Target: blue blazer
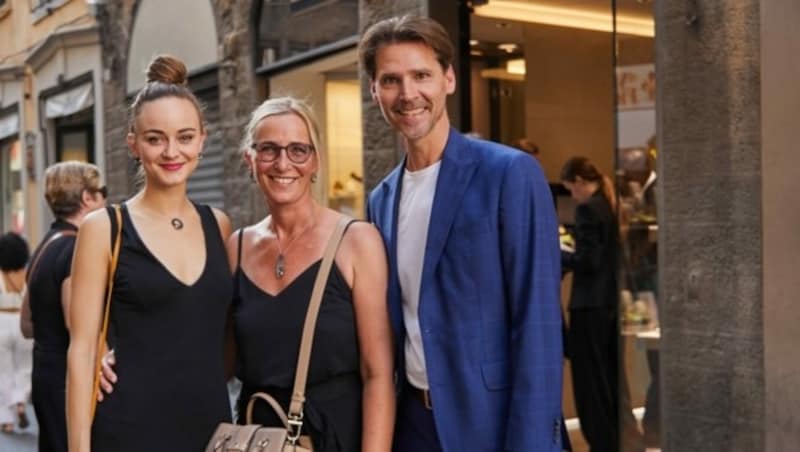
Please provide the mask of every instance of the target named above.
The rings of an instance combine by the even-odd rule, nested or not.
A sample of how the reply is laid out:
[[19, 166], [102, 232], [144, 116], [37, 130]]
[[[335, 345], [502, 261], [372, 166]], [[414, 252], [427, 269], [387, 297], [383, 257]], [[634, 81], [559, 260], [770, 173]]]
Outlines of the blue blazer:
[[[560, 296], [560, 252], [553, 200], [541, 168], [530, 155], [495, 143], [471, 139], [451, 129], [443, 155], [433, 203], [421, 279], [419, 318], [435, 423], [445, 452], [476, 451], [561, 452], [562, 351]], [[397, 267], [397, 223], [397, 213], [405, 161], [371, 191], [367, 214], [383, 235], [389, 261], [389, 310], [396, 341], [400, 387], [405, 382], [404, 353], [405, 332]]]

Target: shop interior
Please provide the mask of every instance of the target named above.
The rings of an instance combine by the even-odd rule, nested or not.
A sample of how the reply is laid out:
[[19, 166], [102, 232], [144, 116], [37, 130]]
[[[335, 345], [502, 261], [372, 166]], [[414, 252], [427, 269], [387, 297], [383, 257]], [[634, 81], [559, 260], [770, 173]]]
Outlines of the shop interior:
[[[560, 221], [567, 231], [571, 226], [575, 204], [558, 181], [561, 167], [568, 158], [579, 155], [590, 158], [599, 171], [615, 180], [622, 251], [620, 270], [620, 347], [631, 407], [647, 450], [659, 450], [658, 382], [652, 378], [658, 374], [657, 258], [657, 222], [655, 208], [656, 159], [654, 22], [652, 0], [540, 0], [516, 1], [492, 0], [476, 5], [470, 17], [471, 132], [477, 136], [521, 148], [519, 139], [526, 139], [538, 147], [537, 157], [551, 183]], [[565, 364], [564, 411], [575, 451], [588, 450], [580, 432], [572, 392], [572, 377], [568, 360]], [[562, 283], [562, 299], [566, 316], [571, 276], [567, 274]], [[641, 443], [623, 441], [623, 450], [641, 450]]]

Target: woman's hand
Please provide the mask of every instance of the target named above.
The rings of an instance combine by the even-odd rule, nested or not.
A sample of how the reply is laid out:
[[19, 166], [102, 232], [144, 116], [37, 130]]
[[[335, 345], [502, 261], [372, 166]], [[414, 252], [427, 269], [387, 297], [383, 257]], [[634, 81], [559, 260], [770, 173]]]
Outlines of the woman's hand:
[[113, 391], [113, 386], [117, 381], [117, 376], [112, 367], [116, 364], [114, 350], [110, 349], [103, 357], [101, 360], [100, 386], [101, 390], [98, 392], [97, 401], [101, 403], [104, 399], [104, 394], [111, 394]]

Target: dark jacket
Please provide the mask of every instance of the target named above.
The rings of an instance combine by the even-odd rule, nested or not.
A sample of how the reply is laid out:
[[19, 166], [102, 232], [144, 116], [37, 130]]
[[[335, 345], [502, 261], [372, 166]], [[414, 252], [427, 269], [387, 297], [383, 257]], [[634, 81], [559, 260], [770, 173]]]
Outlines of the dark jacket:
[[585, 202], [577, 206], [575, 214], [575, 227], [573, 233], [575, 241], [575, 253], [562, 252], [562, 267], [573, 272], [572, 286], [569, 309], [601, 308], [615, 308], [618, 300], [617, 269], [619, 246], [619, 235], [617, 219], [609, 203], [599, 189]]

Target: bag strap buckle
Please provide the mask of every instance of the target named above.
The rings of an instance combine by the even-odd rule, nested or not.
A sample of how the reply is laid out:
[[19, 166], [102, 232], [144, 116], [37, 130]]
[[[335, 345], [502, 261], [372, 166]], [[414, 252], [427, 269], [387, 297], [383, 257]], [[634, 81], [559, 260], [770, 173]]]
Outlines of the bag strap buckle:
[[288, 423], [288, 433], [287, 438], [289, 442], [294, 446], [300, 437], [303, 423], [303, 416], [302, 412], [299, 414], [289, 414], [287, 421]]

